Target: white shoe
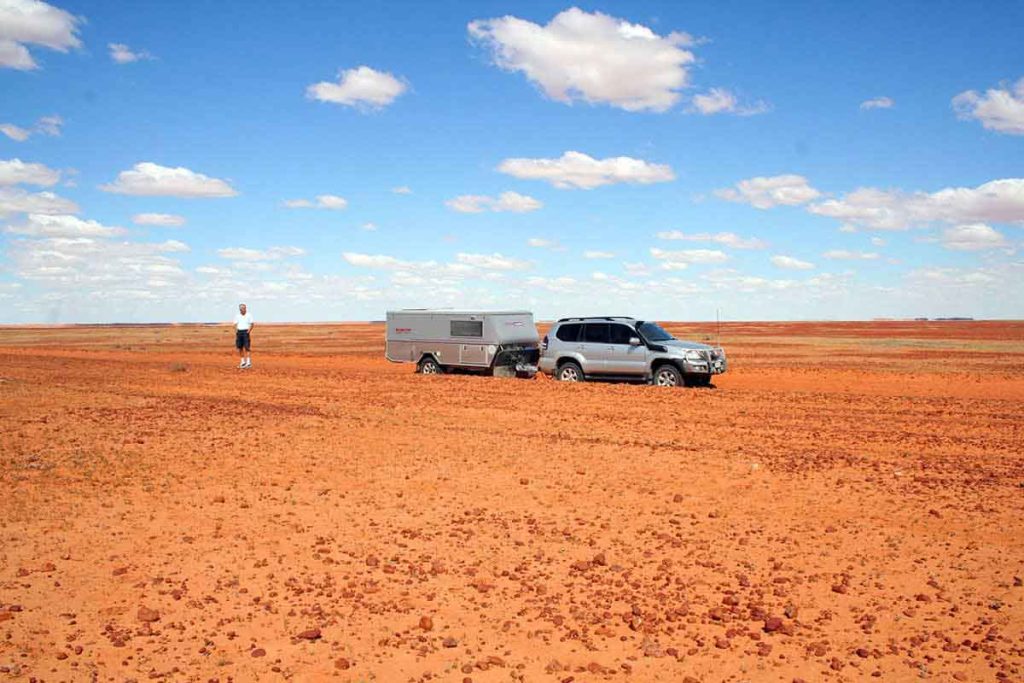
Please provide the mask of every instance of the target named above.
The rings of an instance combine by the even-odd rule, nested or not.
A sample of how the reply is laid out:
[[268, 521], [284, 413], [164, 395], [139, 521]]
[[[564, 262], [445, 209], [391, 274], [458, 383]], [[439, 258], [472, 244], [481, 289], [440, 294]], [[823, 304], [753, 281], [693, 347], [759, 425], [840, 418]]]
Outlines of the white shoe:
[[252, 366], [251, 360], [249, 361], [247, 361], [243, 367], [247, 369], [251, 368]]
[[239, 369], [244, 369], [246, 366], [244, 361], [240, 361], [239, 365], [238, 366]]

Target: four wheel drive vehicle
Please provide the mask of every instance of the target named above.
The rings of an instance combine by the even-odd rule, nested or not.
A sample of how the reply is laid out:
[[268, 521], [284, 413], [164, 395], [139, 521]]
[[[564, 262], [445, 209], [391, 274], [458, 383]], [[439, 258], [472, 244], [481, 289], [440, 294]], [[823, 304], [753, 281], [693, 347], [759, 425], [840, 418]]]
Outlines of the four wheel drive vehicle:
[[536, 373], [539, 354], [539, 337], [532, 313], [527, 311], [454, 311], [439, 309], [406, 309], [386, 312], [386, 359], [396, 362], [413, 362], [417, 364], [417, 371], [423, 374], [434, 374], [458, 370], [532, 377]]
[[709, 386], [713, 375], [724, 373], [727, 369], [727, 360], [723, 348], [676, 339], [656, 323], [625, 317], [563, 318], [554, 324], [543, 340], [539, 370], [563, 381], [582, 381], [592, 379], [642, 380], [663, 386]]

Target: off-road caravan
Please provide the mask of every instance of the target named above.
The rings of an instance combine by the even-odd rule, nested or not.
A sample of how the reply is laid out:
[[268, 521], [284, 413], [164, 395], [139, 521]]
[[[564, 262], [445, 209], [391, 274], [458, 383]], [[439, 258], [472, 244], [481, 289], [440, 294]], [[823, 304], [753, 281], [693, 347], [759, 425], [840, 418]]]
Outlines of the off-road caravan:
[[459, 370], [532, 377], [536, 373], [539, 356], [539, 338], [532, 313], [527, 311], [462, 311], [419, 309], [387, 311], [386, 356], [389, 361], [416, 363], [418, 373], [433, 374]]

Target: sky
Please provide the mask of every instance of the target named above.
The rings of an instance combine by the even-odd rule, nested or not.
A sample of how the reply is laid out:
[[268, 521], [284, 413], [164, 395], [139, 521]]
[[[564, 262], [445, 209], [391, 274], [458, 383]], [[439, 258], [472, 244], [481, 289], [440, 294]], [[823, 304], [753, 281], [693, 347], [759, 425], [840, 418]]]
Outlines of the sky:
[[133, 322], [230, 320], [240, 300], [262, 321], [375, 320], [400, 307], [526, 308], [540, 318], [610, 313], [662, 320], [783, 320], [961, 316], [1024, 318], [1024, 4], [1017, 2], [603, 2], [578, 5], [548, 2], [208, 3], [0, 0], [0, 322]]

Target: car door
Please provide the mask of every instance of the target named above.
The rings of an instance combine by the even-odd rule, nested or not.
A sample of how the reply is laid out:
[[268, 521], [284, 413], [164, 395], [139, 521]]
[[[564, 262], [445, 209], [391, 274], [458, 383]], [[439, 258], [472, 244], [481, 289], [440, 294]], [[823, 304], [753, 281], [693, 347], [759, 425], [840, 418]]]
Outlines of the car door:
[[580, 353], [584, 360], [584, 374], [607, 374], [609, 350], [609, 323], [589, 323], [585, 324], [579, 345]]
[[607, 348], [606, 370], [607, 374], [624, 375], [645, 375], [647, 358], [647, 348], [643, 345], [630, 345], [630, 339], [639, 337], [634, 329], [624, 324], [618, 323], [612, 323], [609, 327], [609, 344]]

